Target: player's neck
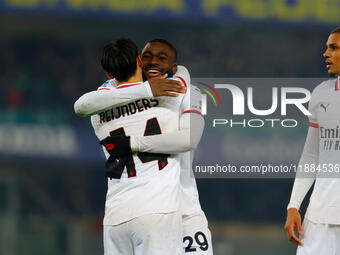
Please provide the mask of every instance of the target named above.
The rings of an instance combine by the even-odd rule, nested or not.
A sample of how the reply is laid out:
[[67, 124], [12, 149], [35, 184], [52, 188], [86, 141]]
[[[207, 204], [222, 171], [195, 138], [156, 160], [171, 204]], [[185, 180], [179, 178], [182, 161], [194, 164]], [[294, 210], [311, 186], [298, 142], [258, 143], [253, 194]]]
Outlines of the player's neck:
[[141, 69], [139, 68], [137, 68], [136, 73], [132, 76], [126, 81], [117, 81], [116, 84], [118, 85], [128, 83], [132, 83], [143, 82], [143, 78]]
[[141, 78], [135, 77], [137, 78], [132, 78], [132, 76], [129, 80], [125, 81], [117, 81], [116, 84], [119, 85], [127, 83], [132, 83], [143, 82], [142, 76]]

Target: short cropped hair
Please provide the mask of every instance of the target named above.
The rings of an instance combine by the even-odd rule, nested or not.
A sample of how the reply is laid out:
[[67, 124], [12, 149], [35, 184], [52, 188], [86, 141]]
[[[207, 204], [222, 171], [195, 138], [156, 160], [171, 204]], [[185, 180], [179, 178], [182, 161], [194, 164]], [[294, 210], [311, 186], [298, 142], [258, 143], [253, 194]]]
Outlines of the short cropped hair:
[[170, 49], [174, 52], [175, 60], [176, 62], [177, 58], [177, 49], [168, 41], [164, 39], [160, 38], [155, 38], [147, 42], [150, 43], [157, 42], [162, 43], [168, 45]]
[[338, 28], [333, 29], [331, 33], [332, 34], [336, 33], [340, 33], [340, 27], [336, 27]]
[[124, 38], [120, 38], [115, 41], [111, 42], [104, 46], [102, 53], [101, 62], [102, 67], [106, 72], [110, 74], [119, 81], [126, 81], [136, 73], [137, 67], [138, 48], [132, 40]]

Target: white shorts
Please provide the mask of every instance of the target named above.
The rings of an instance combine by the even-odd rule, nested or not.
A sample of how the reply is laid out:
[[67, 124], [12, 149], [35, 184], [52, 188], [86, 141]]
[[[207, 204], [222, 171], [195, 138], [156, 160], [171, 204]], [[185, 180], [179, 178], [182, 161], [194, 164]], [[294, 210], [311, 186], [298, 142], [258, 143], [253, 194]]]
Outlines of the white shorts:
[[183, 235], [182, 230], [182, 216], [177, 212], [172, 213], [162, 214], [150, 214], [139, 217], [127, 222], [114, 226], [108, 225], [104, 225], [104, 255], [132, 255], [130, 254], [139, 255], [182, 255], [182, 248], [181, 244]]
[[212, 255], [213, 253], [212, 242], [211, 237], [211, 233], [208, 227], [208, 223], [205, 215], [203, 211], [192, 215], [183, 215], [183, 244], [184, 254], [191, 255]]
[[322, 224], [314, 223], [305, 218], [302, 226], [303, 228], [304, 234], [301, 240], [302, 242], [302, 246], [298, 246], [297, 255], [340, 255], [340, 225]]

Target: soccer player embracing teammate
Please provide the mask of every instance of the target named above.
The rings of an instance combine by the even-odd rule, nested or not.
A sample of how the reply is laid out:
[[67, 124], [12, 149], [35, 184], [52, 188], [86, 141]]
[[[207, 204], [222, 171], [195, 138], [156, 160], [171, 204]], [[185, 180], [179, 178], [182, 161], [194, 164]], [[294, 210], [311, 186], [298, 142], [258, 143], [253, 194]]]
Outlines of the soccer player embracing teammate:
[[[212, 254], [211, 236], [206, 218], [199, 204], [196, 182], [191, 171], [192, 151], [198, 144], [204, 128], [204, 120], [200, 113], [201, 103], [201, 95], [199, 90], [190, 84], [190, 75], [184, 67], [176, 67], [177, 50], [167, 41], [162, 39], [151, 40], [144, 48], [141, 59], [135, 44], [130, 39], [119, 39], [104, 46], [102, 57], [102, 66], [111, 79], [94, 91], [88, 93], [79, 98], [75, 104], [75, 112], [81, 116], [91, 116], [92, 125], [107, 158], [106, 167], [106, 175], [108, 179], [108, 188], [105, 208], [104, 227], [104, 254], [152, 254], [173, 255], [187, 253], [192, 254]], [[143, 83], [143, 75], [150, 80]], [[163, 78], [174, 76], [173, 80]]]

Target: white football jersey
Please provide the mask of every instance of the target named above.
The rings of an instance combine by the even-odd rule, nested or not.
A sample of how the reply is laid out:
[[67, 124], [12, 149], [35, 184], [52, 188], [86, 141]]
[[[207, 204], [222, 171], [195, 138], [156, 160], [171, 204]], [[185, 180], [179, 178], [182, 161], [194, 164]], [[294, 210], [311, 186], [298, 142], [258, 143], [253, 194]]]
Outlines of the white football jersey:
[[315, 184], [310, 200], [310, 203], [306, 214], [306, 218], [313, 222], [329, 224], [340, 224], [340, 176], [339, 172], [340, 168], [340, 118], [339, 114], [340, 104], [339, 78], [335, 79], [329, 80], [322, 83], [314, 89], [309, 105], [309, 109], [312, 114], [309, 118], [310, 120], [310, 126], [318, 128], [319, 134], [319, 141], [318, 166]]
[[[188, 151], [180, 154], [181, 168], [180, 180], [181, 192], [180, 210], [183, 215], [190, 215], [201, 211], [201, 208], [199, 200], [199, 196], [197, 187], [195, 177], [192, 170], [192, 164], [194, 156], [194, 151]], [[202, 115], [202, 95], [199, 89], [195, 85], [190, 85], [187, 92], [181, 105], [181, 113], [184, 114], [191, 113], [198, 114]]]
[[[180, 193], [180, 164], [179, 155], [166, 155], [143, 153], [134, 153], [125, 168], [120, 179], [108, 179], [108, 188], [105, 209], [104, 225], [116, 225], [146, 214], [155, 213], [166, 213], [173, 212], [179, 209]], [[183, 94], [177, 97], [164, 97], [137, 99], [132, 102], [119, 104], [98, 114], [91, 117], [92, 125], [99, 140], [102, 140], [111, 135], [119, 134], [129, 136], [135, 136], [152, 135], [170, 132], [177, 130], [179, 125], [180, 106], [184, 96]], [[133, 86], [143, 86], [143, 83], [123, 84], [116, 87], [109, 82], [98, 89], [122, 89]], [[109, 155], [104, 149], [107, 159]]]

